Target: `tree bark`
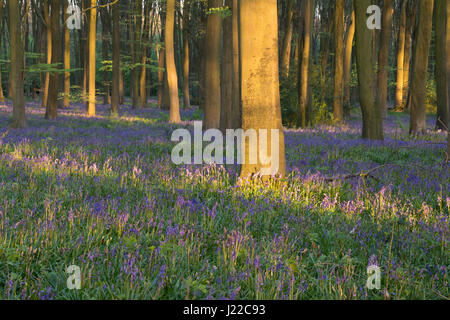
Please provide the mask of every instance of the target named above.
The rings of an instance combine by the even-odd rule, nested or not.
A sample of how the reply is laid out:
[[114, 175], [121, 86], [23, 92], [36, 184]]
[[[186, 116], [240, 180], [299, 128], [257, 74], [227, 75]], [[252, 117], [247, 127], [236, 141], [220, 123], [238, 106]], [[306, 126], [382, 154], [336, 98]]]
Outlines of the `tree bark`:
[[405, 47], [406, 25], [406, 14], [407, 0], [403, 0], [400, 22], [400, 29], [398, 38], [397, 57], [397, 68], [396, 85], [395, 108], [403, 108], [403, 104], [404, 88], [403, 90], [404, 82], [404, 69]]
[[21, 26], [20, 7], [19, 0], [8, 0], [9, 7], [10, 45], [10, 56], [11, 63], [10, 67], [11, 72], [10, 76], [11, 80], [11, 95], [13, 99], [13, 107], [12, 128], [17, 129], [26, 127], [24, 98], [23, 85], [23, 69], [24, 57]]
[[[52, 39], [52, 64], [59, 64], [55, 68], [60, 70], [62, 62], [62, 48], [61, 44], [62, 40], [61, 34], [60, 17], [61, 1], [57, 0], [51, 0], [51, 25], [52, 33], [51, 31]], [[50, 76], [48, 99], [45, 118], [48, 119], [57, 119], [58, 96], [60, 92], [60, 87], [61, 77], [58, 72], [53, 72]]]
[[310, 71], [311, 49], [312, 38], [311, 34], [313, 23], [313, 18], [315, 6], [315, 0], [304, 0], [304, 20], [303, 37], [299, 37], [300, 47], [302, 47], [301, 59], [299, 72], [299, 111], [298, 126], [305, 127], [310, 123], [310, 117], [308, 104], [310, 103], [309, 98], [309, 93], [310, 81], [309, 77]]
[[435, 16], [436, 22], [436, 30], [435, 34], [436, 38], [436, 71], [435, 75], [436, 79], [437, 103], [437, 111], [436, 130], [448, 130], [449, 112], [450, 105], [449, 107], [448, 75], [449, 71], [447, 68], [450, 52], [450, 35], [447, 31], [447, 26], [449, 19], [446, 12], [449, 1], [445, 0], [436, 0]]
[[356, 56], [358, 73], [359, 89], [360, 102], [362, 111], [363, 121], [362, 137], [365, 139], [376, 140], [383, 140], [383, 132], [381, 111], [378, 105], [376, 97], [376, 81], [372, 55], [373, 54], [372, 43], [373, 32], [367, 28], [367, 16], [366, 12], [371, 3], [371, 0], [357, 0], [354, 4], [355, 8], [356, 26]]
[[350, 86], [352, 65], [352, 57], [353, 45], [355, 30], [355, 13], [353, 9], [352, 11], [350, 24], [347, 31], [345, 40], [344, 67], [344, 106], [346, 114], [350, 116], [351, 102], [351, 90]]
[[[283, 130], [281, 119], [281, 113], [279, 87], [278, 33], [277, 22], [277, 0], [247, 0], [240, 2], [240, 32], [241, 62], [242, 112], [242, 126], [244, 130], [252, 129], [256, 130], [259, 143], [258, 153], [266, 151], [266, 155], [279, 155], [278, 167], [272, 174], [285, 175], [285, 150]], [[241, 168], [241, 177], [246, 178], [252, 174], [265, 174], [261, 171], [267, 168], [261, 161], [259, 156], [256, 164], [249, 163], [250, 144], [248, 139], [243, 139], [242, 144], [245, 156], [245, 161]], [[261, 148], [261, 133], [258, 129], [267, 129], [267, 148]], [[279, 132], [279, 142], [277, 146], [271, 144], [272, 128]]]
[[285, 23], [285, 34], [283, 39], [281, 55], [281, 71], [283, 75], [287, 78], [289, 76], [291, 51], [293, 32], [293, 24], [294, 4], [294, 0], [287, 0], [287, 11]]
[[336, 0], [335, 3], [334, 35], [335, 49], [335, 62], [334, 85], [334, 120], [337, 122], [342, 122], [344, 118], [343, 99], [344, 95], [343, 88], [344, 90], [343, 83], [344, 79], [343, 78], [344, 46], [343, 37], [344, 28], [344, 24], [345, 0]]
[[[217, 13], [212, 13], [208, 15], [207, 21], [206, 42], [205, 77], [205, 114], [204, 129], [220, 128], [221, 100], [220, 62], [221, 56], [221, 43], [222, 21], [222, 17]], [[209, 0], [209, 9], [218, 8], [223, 6], [221, 0]]]
[[[227, 17], [223, 22], [223, 44], [221, 82], [221, 104], [220, 127], [221, 131], [225, 133], [227, 129], [233, 129], [233, 124], [232, 122], [233, 112], [232, 108], [233, 88], [232, 84], [233, 78], [233, 24], [232, 17]], [[226, 0], [225, 5], [231, 8], [232, 6], [232, 0]]]
[[190, 75], [190, 55], [189, 57], [190, 51], [189, 39], [190, 7], [190, 0], [185, 0], [183, 10], [183, 102], [185, 108], [191, 108], [190, 101], [190, 85], [189, 81]]
[[380, 45], [380, 50], [379, 54], [377, 86], [378, 88], [378, 96], [383, 117], [387, 117], [387, 109], [388, 87], [389, 64], [388, 64], [391, 34], [392, 26], [393, 10], [394, 0], [384, 0], [383, 5], [383, 10], [382, 25]]
[[89, 41], [88, 39], [89, 47], [89, 90], [88, 113], [89, 116], [96, 116], [96, 86], [95, 82], [96, 78], [96, 37], [97, 7], [96, 9], [97, 1], [95, 0], [91, 0], [90, 4], [91, 6], [90, 12], [89, 31]]
[[167, 8], [165, 28], [166, 59], [167, 73], [167, 80], [169, 93], [170, 105], [170, 110], [169, 123], [181, 123], [181, 118], [179, 108], [178, 78], [175, 64], [174, 45], [174, 24], [175, 4], [175, 0], [167, 0]]
[[[71, 64], [70, 57], [71, 53], [70, 46], [70, 31], [66, 23], [64, 23], [64, 70], [70, 70]], [[64, 74], [64, 94], [63, 107], [70, 107], [70, 85], [71, 87], [70, 78], [70, 72], [66, 71]], [[66, 22], [69, 17], [67, 12], [68, 6], [68, 2], [64, 0], [64, 22]]]
[[[50, 0], [44, 0], [44, 17], [46, 26], [47, 48], [47, 64], [51, 64], [52, 60], [52, 30], [50, 16], [50, 5], [49, 1], [52, 1]], [[50, 77], [50, 73], [46, 71], [45, 77], [45, 81], [43, 91], [42, 107], [46, 108], [47, 107], [48, 99], [49, 87]]]
[[422, 134], [426, 133], [426, 87], [429, 53], [432, 29], [433, 11], [434, 0], [420, 1], [419, 16], [418, 34], [417, 36], [413, 61], [414, 67], [412, 76], [411, 91], [409, 104], [410, 116], [410, 134]]
[[111, 107], [111, 114], [116, 116], [119, 114], [120, 94], [120, 2], [114, 4], [112, 9], [113, 19], [113, 40], [112, 38], [113, 46], [113, 50], [112, 54], [113, 58], [113, 75]]

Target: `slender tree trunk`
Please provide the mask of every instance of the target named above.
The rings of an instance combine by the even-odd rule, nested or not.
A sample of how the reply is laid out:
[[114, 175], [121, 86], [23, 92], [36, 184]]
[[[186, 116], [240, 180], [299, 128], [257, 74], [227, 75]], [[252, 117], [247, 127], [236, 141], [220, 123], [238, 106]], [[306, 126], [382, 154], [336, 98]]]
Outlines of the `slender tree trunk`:
[[[51, 64], [52, 58], [52, 29], [50, 17], [49, 2], [50, 0], [44, 0], [44, 15], [46, 27], [47, 39], [47, 64]], [[45, 75], [45, 82], [43, 90], [43, 92], [42, 107], [47, 108], [49, 89], [50, 75], [51, 74], [47, 72]]]
[[447, 130], [448, 128], [449, 114], [450, 107], [448, 103], [449, 99], [448, 95], [450, 94], [448, 90], [449, 86], [448, 81], [448, 74], [450, 70], [447, 69], [448, 61], [450, 58], [450, 33], [447, 33], [446, 28], [448, 28], [449, 18], [446, 11], [449, 1], [447, 0], [436, 0], [435, 16], [436, 22], [436, 30], [435, 34], [436, 38], [436, 75], [435, 73], [437, 90], [437, 112], [436, 129]]
[[[220, 50], [221, 46], [222, 18], [219, 13], [213, 13], [208, 15], [207, 21], [206, 42], [205, 76], [205, 116], [204, 129], [220, 128], [221, 100], [220, 64], [221, 54]], [[209, 0], [209, 7], [210, 9], [222, 7], [222, 0]]]
[[344, 107], [347, 115], [350, 116], [351, 104], [351, 92], [350, 83], [351, 79], [352, 59], [353, 44], [355, 31], [355, 13], [352, 9], [351, 21], [347, 31], [345, 41], [344, 71], [344, 89], [345, 93], [344, 100]]
[[[223, 44], [221, 82], [221, 104], [220, 127], [221, 131], [226, 133], [226, 129], [233, 129], [233, 111], [232, 109], [233, 87], [232, 83], [233, 79], [233, 24], [232, 17], [227, 17], [223, 22]], [[231, 8], [232, 6], [232, 0], [226, 0], [225, 5]]]
[[294, 4], [294, 0], [287, 0], [287, 11], [285, 23], [285, 34], [283, 39], [281, 55], [281, 69], [282, 73], [286, 78], [289, 76], [290, 62], [291, 51], [293, 32], [293, 24]]
[[388, 87], [389, 63], [388, 65], [391, 34], [392, 26], [393, 10], [394, 0], [384, 0], [383, 5], [383, 12], [382, 25], [380, 45], [380, 49], [378, 67], [378, 79], [377, 77], [378, 96], [383, 117], [387, 117], [387, 109]]
[[411, 5], [411, 0], [404, 0], [410, 2], [407, 8], [407, 16], [408, 18], [406, 23], [405, 38], [404, 58], [403, 69], [403, 97], [408, 97], [409, 87], [410, 71], [411, 59], [412, 47], [413, 39], [412, 39], [415, 26], [417, 6], [417, 3], [413, 2]]
[[335, 0], [335, 14], [334, 23], [335, 29], [334, 33], [335, 51], [335, 63], [334, 86], [334, 120], [341, 123], [344, 119], [344, 114], [343, 101], [344, 95], [343, 88], [343, 74], [344, 44], [343, 40], [344, 24], [345, 2], [344, 0]]
[[149, 39], [149, 27], [150, 23], [149, 14], [149, 5], [145, 3], [144, 6], [144, 19], [141, 46], [141, 55], [142, 53], [141, 62], [142, 66], [141, 67], [140, 79], [139, 83], [140, 89], [140, 97], [139, 108], [141, 109], [147, 107], [147, 92], [146, 88], [147, 84], [147, 66], [146, 68], [147, 60], [147, 49], [146, 45]]
[[[242, 146], [245, 156], [245, 161], [241, 168], [241, 177], [246, 178], [252, 174], [259, 174], [266, 176], [273, 174], [284, 175], [286, 170], [284, 136], [281, 117], [279, 82], [278, 38], [277, 15], [277, 0], [247, 0], [240, 2], [240, 27], [241, 61], [242, 111], [242, 125], [244, 130], [252, 129], [257, 131], [258, 145], [257, 149], [258, 153], [272, 157], [272, 165], [270, 169], [259, 155], [258, 161], [254, 164], [249, 161], [250, 150], [253, 146], [249, 139], [242, 139]], [[278, 132], [278, 145], [272, 144], [272, 135]], [[263, 136], [267, 137], [266, 146], [261, 141]], [[260, 131], [266, 129], [267, 133]], [[276, 156], [278, 156], [278, 161], [275, 161]]]
[[175, 64], [174, 45], [174, 24], [175, 4], [175, 0], [167, 0], [167, 4], [165, 30], [166, 63], [167, 69], [167, 80], [169, 93], [170, 105], [170, 110], [169, 123], [180, 123], [181, 119], [179, 107], [178, 78]]
[[406, 12], [407, 0], [403, 0], [400, 22], [400, 29], [398, 38], [397, 59], [397, 76], [395, 106], [397, 108], [403, 108], [403, 100], [404, 92], [403, 88], [404, 84], [404, 68], [405, 46], [406, 24]]
[[432, 29], [432, 21], [434, 0], [420, 1], [419, 18], [418, 33], [415, 47], [414, 58], [414, 67], [412, 76], [411, 93], [409, 104], [410, 116], [410, 134], [424, 134], [426, 131], [426, 109], [425, 105], [426, 101], [426, 87], [429, 53], [430, 44]]
[[[3, 94], [2, 77], [2, 66], [0, 63], [0, 102], [5, 102], [4, 93]], [[2, 17], [3, 11], [2, 13], [3, 8], [3, 4], [4, 3], [0, 2], [0, 17]], [[3, 37], [0, 37], [0, 51], [1, 53], [1, 48]]]
[[90, 14], [89, 31], [89, 41], [88, 39], [89, 47], [89, 90], [88, 113], [89, 116], [96, 116], [96, 86], [95, 82], [96, 78], [96, 37], [97, 7], [96, 9], [97, 1], [95, 0], [91, 0], [91, 9], [89, 10]]
[[[110, 16], [107, 8], [102, 8], [100, 12], [100, 16], [102, 25], [102, 60], [106, 62], [109, 58], [108, 49], [108, 36], [110, 33]], [[110, 86], [109, 71], [105, 69], [103, 72], [103, 100], [104, 104], [111, 104]]]
[[[52, 64], [59, 64], [55, 67], [60, 70], [62, 61], [62, 43], [60, 19], [61, 0], [51, 0], [51, 12], [52, 46]], [[45, 118], [48, 119], [57, 119], [58, 96], [60, 92], [61, 78], [60, 74], [57, 72], [53, 72], [50, 76], [48, 99]]]
[[356, 52], [361, 110], [362, 108], [363, 124], [362, 137], [366, 139], [375, 140], [383, 140], [383, 131], [381, 111], [378, 105], [376, 97], [376, 81], [372, 55], [372, 42], [373, 32], [367, 28], [367, 16], [366, 12], [371, 3], [371, 0], [357, 0], [354, 4], [355, 8], [356, 26]]
[[301, 65], [299, 77], [299, 120], [298, 125], [301, 127], [305, 127], [309, 124], [310, 120], [310, 114], [308, 114], [308, 109], [311, 109], [308, 107], [309, 101], [309, 92], [310, 82], [309, 77], [310, 71], [311, 49], [312, 37], [311, 33], [313, 24], [313, 18], [315, 6], [315, 0], [305, 0], [304, 27], [304, 33], [303, 37], [298, 38], [304, 41], [300, 45], [302, 48], [302, 52]]
[[113, 46], [113, 50], [112, 54], [113, 58], [113, 78], [112, 89], [111, 110], [111, 114], [116, 116], [119, 114], [120, 94], [120, 39], [120, 3], [114, 4], [112, 9], [113, 19], [113, 40], [112, 38]]
[[[66, 23], [64, 23], [64, 70], [70, 70], [71, 64], [70, 57], [71, 53], [70, 46], [70, 31]], [[63, 107], [69, 107], [70, 103], [70, 72], [65, 72], [64, 77], [64, 94]], [[64, 3], [64, 22], [69, 18], [68, 12], [67, 14], [68, 5], [67, 1], [63, 1]]]
[[12, 126], [14, 129], [26, 127], [24, 99], [23, 84], [23, 71], [24, 57], [21, 26], [20, 7], [19, 0], [9, 0], [8, 3], [9, 12], [10, 38], [10, 50], [11, 58], [10, 56], [11, 63], [10, 67], [11, 69], [10, 80], [11, 85], [13, 102], [13, 111]]
[[189, 27], [190, 19], [189, 21], [190, 9], [190, 0], [185, 0], [183, 10], [183, 96], [184, 104], [183, 102], [185, 108], [190, 108], [190, 86], [189, 82], [190, 70], [190, 58], [189, 53], [190, 55], [189, 38]]
[[232, 27], [233, 31], [232, 46], [233, 60], [232, 83], [232, 110], [233, 118], [232, 116], [233, 128], [237, 129], [242, 127], [242, 123], [241, 93], [241, 89], [240, 82], [241, 84], [240, 68], [240, 58], [239, 35], [239, 0], [233, 0], [232, 5]]

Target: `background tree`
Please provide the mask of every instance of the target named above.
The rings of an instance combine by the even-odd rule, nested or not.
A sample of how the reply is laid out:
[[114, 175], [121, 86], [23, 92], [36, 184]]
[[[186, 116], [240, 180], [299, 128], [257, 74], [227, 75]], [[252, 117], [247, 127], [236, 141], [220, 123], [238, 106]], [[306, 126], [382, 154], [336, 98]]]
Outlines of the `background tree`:
[[120, 2], [119, 2], [112, 6], [113, 30], [113, 40], [112, 38], [113, 48], [112, 56], [113, 58], [113, 77], [112, 88], [111, 111], [112, 115], [118, 115], [119, 111], [120, 97]]
[[450, 52], [450, 33], [447, 31], [449, 27], [449, 18], [447, 15], [447, 8], [449, 6], [450, 1], [446, 0], [436, 0], [435, 16], [436, 22], [435, 42], [436, 44], [436, 69], [435, 73], [436, 79], [437, 107], [437, 114], [436, 129], [448, 130], [449, 114], [449, 86], [448, 79], [450, 70], [448, 69]]
[[51, 39], [52, 46], [51, 59], [54, 70], [51, 72], [50, 77], [48, 93], [48, 102], [47, 102], [45, 118], [48, 119], [57, 119], [58, 97], [60, 92], [61, 80], [61, 75], [60, 71], [62, 64], [62, 48], [61, 25], [61, 0], [51, 0], [51, 19], [50, 23], [51, 27]]

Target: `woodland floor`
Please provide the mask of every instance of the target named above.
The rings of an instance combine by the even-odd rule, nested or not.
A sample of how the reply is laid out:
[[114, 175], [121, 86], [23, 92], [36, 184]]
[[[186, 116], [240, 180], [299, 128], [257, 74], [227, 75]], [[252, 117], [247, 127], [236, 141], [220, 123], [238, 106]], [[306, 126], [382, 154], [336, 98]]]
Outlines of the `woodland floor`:
[[[408, 115], [391, 113], [385, 124], [385, 142], [371, 142], [360, 139], [361, 123], [357, 115], [344, 126], [328, 126], [286, 131], [288, 177], [277, 182], [236, 184], [235, 169], [212, 165], [196, 166], [175, 166], [170, 160], [172, 131], [181, 126], [167, 125], [168, 113], [152, 108], [137, 111], [122, 105], [120, 118], [109, 118], [109, 106], [97, 105], [98, 117], [88, 119], [81, 103], [59, 111], [59, 120], [46, 121], [38, 102], [27, 102], [28, 129], [9, 130], [11, 103], [0, 105], [0, 299], [67, 299], [74, 298], [185, 299], [437, 299], [449, 298], [449, 242], [450, 172], [445, 160], [446, 133], [431, 131], [424, 137], [413, 138], [408, 135]], [[377, 264], [382, 270], [381, 290], [367, 290], [366, 285], [368, 264]], [[77, 264], [82, 270], [82, 290], [68, 290], [66, 267]], [[182, 110], [183, 127], [188, 127], [202, 115], [194, 110]], [[429, 129], [435, 124], [430, 116]]]

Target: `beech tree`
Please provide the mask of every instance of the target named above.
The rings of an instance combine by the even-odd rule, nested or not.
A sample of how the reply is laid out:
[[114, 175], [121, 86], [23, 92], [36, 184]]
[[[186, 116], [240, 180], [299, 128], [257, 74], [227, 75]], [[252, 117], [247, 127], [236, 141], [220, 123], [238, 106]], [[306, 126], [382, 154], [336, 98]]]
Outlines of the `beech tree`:
[[410, 133], [415, 134], [424, 134], [426, 131], [426, 110], [425, 106], [426, 100], [426, 86], [429, 55], [432, 28], [434, 0], [419, 1], [419, 18], [416, 43], [413, 60], [413, 71], [410, 95], [409, 103], [410, 117]]
[[[279, 162], [276, 174], [284, 175], [286, 169], [285, 160], [284, 137], [281, 119], [279, 84], [278, 43], [277, 16], [277, 0], [245, 0], [240, 2], [240, 42], [241, 54], [242, 124], [243, 130], [252, 129], [257, 131], [258, 142], [262, 141], [258, 129], [268, 129], [267, 147], [266, 154], [274, 156], [276, 152], [279, 156]], [[252, 174], [260, 173], [264, 167], [259, 156], [256, 165], [249, 162], [249, 151], [250, 147], [248, 139], [242, 139], [245, 157], [245, 161], [241, 169], [241, 177], [245, 178]], [[275, 146], [271, 145], [272, 136], [271, 129], [279, 130], [279, 144]]]
[[373, 57], [372, 43], [373, 32], [367, 26], [367, 8], [371, 5], [371, 0], [357, 0], [354, 4], [355, 8], [356, 28], [356, 55], [358, 75], [360, 103], [362, 112], [363, 122], [362, 137], [366, 139], [375, 140], [383, 140], [383, 132], [381, 111], [377, 102], [376, 95], [376, 85], [375, 68], [373, 64]]
[[11, 63], [10, 70], [11, 96], [13, 100], [13, 108], [12, 127], [16, 129], [21, 128], [25, 128], [26, 124], [24, 99], [23, 84], [23, 68], [24, 54], [22, 38], [22, 30], [19, 0], [8, 0], [9, 25], [10, 37], [10, 43]]

